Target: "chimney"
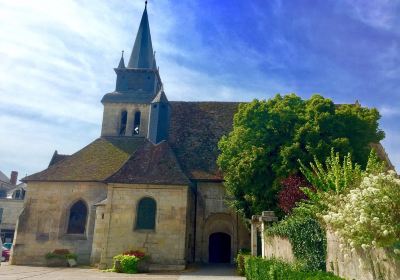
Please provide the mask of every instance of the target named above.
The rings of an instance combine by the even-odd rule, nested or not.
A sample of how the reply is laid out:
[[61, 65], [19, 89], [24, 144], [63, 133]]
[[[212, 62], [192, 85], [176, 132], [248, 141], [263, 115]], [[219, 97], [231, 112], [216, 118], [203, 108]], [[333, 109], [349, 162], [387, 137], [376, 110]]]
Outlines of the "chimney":
[[18, 176], [18, 172], [16, 171], [12, 171], [10, 177], [10, 183], [15, 186], [17, 182]]

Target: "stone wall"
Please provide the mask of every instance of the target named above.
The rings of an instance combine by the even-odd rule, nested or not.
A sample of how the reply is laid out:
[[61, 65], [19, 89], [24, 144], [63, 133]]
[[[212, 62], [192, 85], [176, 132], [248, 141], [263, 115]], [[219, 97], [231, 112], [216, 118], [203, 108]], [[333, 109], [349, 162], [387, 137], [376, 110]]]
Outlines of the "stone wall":
[[126, 109], [127, 113], [126, 136], [132, 136], [135, 112], [140, 111], [141, 113], [141, 118], [139, 132], [139, 136], [146, 137], [148, 132], [149, 112], [149, 104], [115, 103], [105, 103], [104, 106], [103, 118], [102, 127], [102, 131], [101, 136], [119, 136], [120, 123], [121, 119], [121, 112]]
[[[396, 280], [400, 279], [400, 261], [395, 259], [386, 251], [382, 249], [372, 250], [368, 256], [362, 249], [356, 250], [356, 252], [342, 251], [340, 249], [340, 244], [336, 235], [328, 231], [327, 234], [327, 254], [326, 267], [327, 271], [331, 271], [335, 274], [346, 279], [363, 280]], [[269, 258], [273, 257], [280, 258], [291, 263], [295, 260], [290, 242], [286, 238], [274, 237], [268, 237], [264, 239], [263, 246], [263, 257]]]
[[222, 183], [202, 182], [197, 182], [196, 232], [196, 262], [209, 263], [209, 238], [212, 233], [221, 232], [225, 233], [231, 236], [231, 263], [236, 255], [239, 249], [244, 248], [250, 248], [250, 233], [237, 213], [228, 207], [225, 202], [226, 196], [225, 188]]
[[[136, 249], [145, 251], [151, 258], [152, 264], [164, 265], [183, 269], [186, 263], [187, 245], [186, 227], [189, 186], [156, 185], [134, 184], [109, 184], [107, 200], [104, 207], [98, 207], [97, 219], [99, 219], [95, 229], [96, 235], [93, 250], [95, 252], [101, 251], [100, 268], [111, 267], [113, 257], [127, 250]], [[157, 205], [155, 230], [136, 230], [135, 227], [138, 201], [144, 197], [150, 197], [154, 199]], [[96, 260], [96, 252], [91, 259]]]
[[0, 199], [0, 206], [3, 210], [1, 222], [1, 229], [5, 229], [14, 230], [15, 228], [18, 217], [21, 212], [23, 208], [23, 200], [7, 199]]
[[400, 261], [395, 259], [382, 249], [372, 250], [369, 256], [361, 249], [355, 251], [357, 252], [341, 252], [340, 248], [340, 244], [336, 235], [328, 231], [327, 234], [327, 270], [332, 272], [346, 279], [367, 280], [396, 280], [400, 279]]
[[291, 244], [287, 238], [277, 237], [278, 236], [273, 236], [271, 237], [265, 237], [263, 244], [262, 256], [266, 258], [279, 258], [284, 260], [292, 264], [295, 260]]
[[[25, 265], [45, 265], [45, 254], [56, 249], [68, 249], [72, 252], [78, 254], [78, 263], [89, 263], [92, 247], [93, 231], [95, 219], [95, 204], [106, 197], [107, 186], [103, 183], [79, 182], [29, 182], [29, 192], [27, 192], [24, 204], [24, 208], [18, 220], [11, 261], [12, 264]], [[84, 234], [66, 234], [67, 227], [69, 216], [69, 210], [72, 204], [80, 199], [82, 199], [88, 206], [88, 215], [86, 225], [86, 230]]]

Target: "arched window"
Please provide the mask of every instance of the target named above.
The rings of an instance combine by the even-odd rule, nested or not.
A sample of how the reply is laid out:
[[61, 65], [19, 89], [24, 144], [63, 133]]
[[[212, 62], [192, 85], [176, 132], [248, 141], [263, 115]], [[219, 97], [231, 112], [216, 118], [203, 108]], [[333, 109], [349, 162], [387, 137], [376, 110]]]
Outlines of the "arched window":
[[139, 134], [141, 118], [141, 113], [142, 112], [139, 111], [135, 112], [134, 119], [133, 134], [133, 135], [137, 135]]
[[87, 208], [85, 203], [81, 200], [79, 200], [71, 206], [69, 214], [69, 219], [68, 224], [67, 233], [72, 234], [81, 234], [85, 233], [86, 222], [87, 218]]
[[127, 111], [122, 111], [121, 114], [120, 127], [119, 134], [120, 136], [124, 136], [126, 131], [127, 119]]
[[137, 210], [137, 214], [136, 229], [155, 229], [156, 211], [156, 201], [151, 198], [147, 197], [141, 199], [138, 204]]

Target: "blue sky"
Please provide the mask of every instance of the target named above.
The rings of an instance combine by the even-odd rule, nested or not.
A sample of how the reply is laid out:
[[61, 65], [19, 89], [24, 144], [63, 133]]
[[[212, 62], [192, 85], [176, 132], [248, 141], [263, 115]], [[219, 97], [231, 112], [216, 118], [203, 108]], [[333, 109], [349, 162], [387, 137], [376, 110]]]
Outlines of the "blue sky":
[[[378, 108], [382, 114], [381, 127], [387, 134], [383, 144], [396, 168], [400, 170], [400, 28], [400, 0], [299, 0], [295, 1], [263, 0], [246, 1], [232, 0], [188, 0], [182, 1], [150, 0], [148, 9], [154, 48], [167, 95], [170, 100], [199, 100], [249, 101], [255, 98], [266, 99], [276, 94], [295, 92], [306, 99], [316, 92], [332, 99], [337, 103], [353, 103], [357, 100], [365, 106]], [[144, 1], [56, 0], [0, 0], [0, 170], [9, 176], [10, 170], [18, 170], [21, 176], [42, 170], [46, 167], [54, 150], [70, 155], [100, 135], [103, 108], [100, 100], [104, 94], [113, 90], [115, 85], [115, 74], [112, 68], [116, 67], [122, 49], [130, 53], [144, 6]]]

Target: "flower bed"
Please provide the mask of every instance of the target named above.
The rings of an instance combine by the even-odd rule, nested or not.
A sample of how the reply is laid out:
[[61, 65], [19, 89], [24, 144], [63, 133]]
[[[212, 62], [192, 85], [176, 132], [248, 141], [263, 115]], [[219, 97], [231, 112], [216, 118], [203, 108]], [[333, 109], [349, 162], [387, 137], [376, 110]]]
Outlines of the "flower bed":
[[121, 273], [127, 273], [131, 274], [141, 272], [149, 272], [149, 256], [146, 256], [144, 252], [137, 250], [130, 250], [114, 257], [114, 265], [111, 271]]
[[46, 261], [46, 265], [49, 267], [65, 267], [69, 264], [68, 260], [72, 260], [77, 261], [77, 255], [72, 253], [67, 249], [57, 249], [52, 252], [47, 253], [45, 256]]

